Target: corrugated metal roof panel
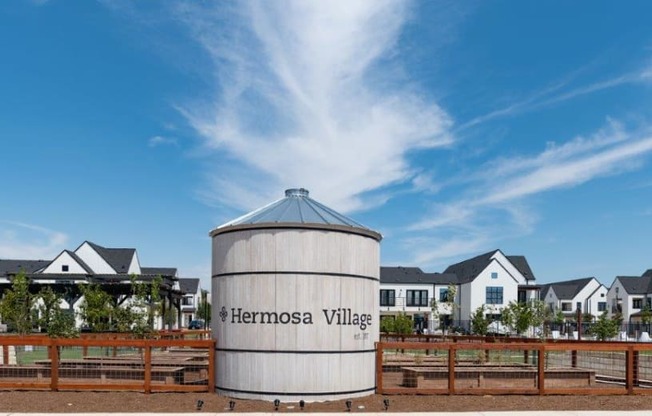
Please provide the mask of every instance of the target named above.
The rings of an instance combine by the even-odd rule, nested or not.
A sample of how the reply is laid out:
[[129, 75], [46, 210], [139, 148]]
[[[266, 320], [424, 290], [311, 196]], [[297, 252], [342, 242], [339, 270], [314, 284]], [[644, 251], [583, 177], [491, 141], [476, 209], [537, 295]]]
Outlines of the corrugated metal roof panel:
[[368, 230], [368, 228], [357, 222], [341, 214], [310, 198], [308, 190], [301, 188], [294, 188], [285, 191], [285, 197], [271, 203], [265, 206], [233, 220], [218, 227], [218, 229], [230, 226], [277, 223], [316, 224], [344, 226], [364, 229]]

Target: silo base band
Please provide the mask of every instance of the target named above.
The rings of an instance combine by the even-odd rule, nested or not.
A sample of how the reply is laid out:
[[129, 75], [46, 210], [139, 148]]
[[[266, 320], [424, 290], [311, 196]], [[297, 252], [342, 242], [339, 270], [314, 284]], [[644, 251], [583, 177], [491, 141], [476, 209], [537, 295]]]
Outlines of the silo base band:
[[303, 391], [299, 392], [285, 392], [263, 391], [242, 390], [238, 389], [233, 389], [216, 386], [216, 390], [221, 390], [227, 392], [248, 394], [267, 395], [290, 396], [314, 396], [337, 395], [344, 395], [360, 393], [371, 392], [375, 391], [377, 387], [373, 387], [359, 390], [343, 391], [321, 392], [307, 392]]
[[376, 353], [376, 349], [360, 350], [268, 350], [246, 349], [215, 348], [215, 351], [222, 352], [254, 353], [269, 354], [295, 354], [299, 355], [306, 354], [346, 354], [369, 353]]
[[379, 278], [370, 276], [344, 273], [324, 272], [296, 271], [245, 271], [243, 272], [236, 272], [220, 273], [212, 275], [212, 278], [228, 277], [232, 276], [251, 275], [293, 275], [318, 276], [343, 277], [379, 281]]

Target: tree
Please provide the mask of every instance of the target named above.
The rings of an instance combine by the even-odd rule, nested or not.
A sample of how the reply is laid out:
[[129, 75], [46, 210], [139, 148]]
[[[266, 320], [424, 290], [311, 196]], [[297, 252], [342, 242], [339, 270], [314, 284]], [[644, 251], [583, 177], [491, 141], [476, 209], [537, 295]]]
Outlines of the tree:
[[131, 276], [133, 298], [132, 305], [134, 309], [134, 324], [132, 328], [132, 332], [139, 337], [143, 338], [149, 336], [154, 330], [154, 320], [159, 315], [161, 308], [160, 286], [162, 282], [162, 278], [158, 276], [153, 279], [148, 283], [142, 282], [138, 282], [135, 275]]
[[202, 289], [201, 296], [198, 307], [197, 315], [199, 319], [203, 319], [209, 327], [211, 320], [211, 304], [208, 298], [208, 291]]
[[518, 335], [522, 335], [531, 327], [537, 327], [541, 326], [545, 318], [545, 305], [542, 301], [522, 302], [511, 301], [502, 311], [501, 322], [505, 325], [513, 329]]
[[83, 296], [83, 300], [80, 305], [80, 315], [83, 321], [87, 324], [91, 331], [95, 332], [108, 331], [111, 327], [111, 318], [114, 307], [111, 296], [104, 291], [98, 284], [80, 284], [79, 289]]
[[454, 283], [450, 283], [447, 288], [445, 304], [450, 312], [450, 316], [451, 324], [454, 320], [455, 316], [455, 310], [458, 306], [455, 302], [457, 291], [457, 287]]
[[607, 311], [604, 311], [599, 317], [596, 322], [592, 325], [590, 329], [590, 333], [596, 336], [597, 339], [603, 341], [608, 339], [613, 338], [617, 335], [620, 325], [621, 318], [617, 315], [612, 318], [608, 317]]
[[486, 335], [488, 331], [489, 322], [486, 317], [486, 306], [483, 304], [475, 310], [471, 316], [471, 327], [472, 333], [479, 335]]
[[652, 310], [649, 303], [647, 301], [641, 311], [641, 322], [647, 327], [647, 331], [649, 334], [650, 330], [650, 324], [652, 321]]
[[399, 313], [397, 316], [392, 319], [391, 317], [386, 317], [381, 320], [381, 332], [385, 332], [389, 334], [412, 334], [413, 330], [413, 324], [412, 319], [403, 313]]
[[32, 331], [32, 310], [34, 303], [34, 298], [29, 292], [29, 280], [24, 271], [20, 271], [12, 280], [12, 288], [7, 290], [0, 304], [0, 314], [5, 322], [15, 329], [20, 334], [26, 334]]
[[41, 289], [37, 296], [41, 301], [38, 305], [39, 316], [37, 321], [42, 330], [44, 329], [50, 337], [58, 337], [69, 338], [78, 336], [79, 332], [76, 327], [74, 313], [61, 309], [62, 295], [56, 292], [51, 287], [47, 286]]

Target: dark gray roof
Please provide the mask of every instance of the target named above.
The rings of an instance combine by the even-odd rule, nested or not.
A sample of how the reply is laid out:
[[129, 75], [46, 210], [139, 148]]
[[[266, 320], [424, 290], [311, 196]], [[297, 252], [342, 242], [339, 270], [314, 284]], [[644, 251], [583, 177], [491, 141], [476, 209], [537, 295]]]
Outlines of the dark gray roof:
[[515, 256], [509, 255], [511, 256], [506, 256], [508, 260], [512, 263], [513, 266], [519, 270], [519, 271], [527, 281], [532, 281], [536, 279], [529, 265], [525, 256]]
[[379, 241], [380, 235], [350, 218], [341, 214], [309, 197], [309, 191], [303, 188], [285, 190], [285, 197], [271, 203], [222, 225], [210, 233], [212, 234], [225, 228], [246, 225], [288, 224], [325, 225], [329, 226], [353, 228], [364, 230], [376, 236]]
[[87, 240], [88, 243], [118, 274], [124, 274], [128, 273], [128, 270], [136, 250], [132, 248], [106, 248], [93, 243]]
[[499, 250], [494, 250], [480, 255], [449, 266], [444, 272], [456, 275], [460, 284], [471, 282], [492, 262], [492, 256]]
[[141, 267], [141, 274], [148, 275], [174, 276], [176, 276], [177, 272], [176, 268], [154, 267]]
[[[494, 250], [489, 252], [488, 252], [452, 265], [447, 268], [443, 273], [449, 273], [457, 275], [459, 284], [464, 284], [473, 281], [493, 260], [492, 258], [496, 252], [501, 250]], [[523, 276], [528, 281], [532, 281], [536, 279], [525, 257], [523, 256], [505, 256], [512, 264]]]
[[0, 260], [0, 276], [3, 276], [16, 274], [22, 270], [29, 274], [37, 271], [47, 266], [52, 261], [48, 260]]
[[196, 278], [180, 278], [179, 281], [180, 291], [185, 294], [196, 294], [199, 286], [200, 279]]
[[652, 276], [617, 276], [616, 280], [620, 281], [621, 284], [625, 290], [628, 294], [644, 294], [649, 293], [650, 285], [652, 278]]
[[453, 274], [429, 273], [424, 273], [419, 267], [405, 267], [399, 266], [397, 267], [381, 267], [380, 272], [380, 282], [388, 284], [394, 283], [405, 284], [421, 284], [425, 283], [430, 284], [457, 284], [457, 276]]
[[652, 275], [652, 269], [649, 269], [645, 271], [642, 276], [647, 277], [651, 277]]
[[541, 292], [542, 300], [546, 300], [544, 296], [547, 296], [547, 292], [552, 289], [559, 300], [569, 300], [574, 298], [594, 277], [586, 277], [588, 278], [583, 278], [565, 281], [556, 282], [543, 285]]

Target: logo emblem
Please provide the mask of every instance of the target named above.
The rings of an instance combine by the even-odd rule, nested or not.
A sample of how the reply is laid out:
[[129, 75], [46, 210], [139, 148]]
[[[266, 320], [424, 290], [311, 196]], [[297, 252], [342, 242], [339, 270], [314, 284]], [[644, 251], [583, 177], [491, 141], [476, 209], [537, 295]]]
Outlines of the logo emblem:
[[227, 312], [225, 307], [223, 306], [220, 311], [219, 314], [221, 318], [222, 322], [226, 322], [225, 321], [228, 315], [228, 312]]

